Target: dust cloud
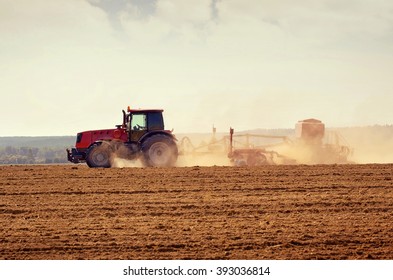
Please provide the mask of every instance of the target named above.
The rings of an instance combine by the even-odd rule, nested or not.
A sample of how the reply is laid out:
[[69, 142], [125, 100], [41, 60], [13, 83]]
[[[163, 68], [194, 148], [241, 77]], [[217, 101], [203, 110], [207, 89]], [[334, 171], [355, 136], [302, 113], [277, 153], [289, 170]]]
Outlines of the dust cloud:
[[176, 166], [180, 167], [195, 166], [228, 166], [232, 165], [228, 156], [228, 152], [229, 144], [226, 135], [221, 133], [217, 134], [213, 131], [212, 134], [197, 133], [185, 135], [181, 134], [177, 136], [179, 140], [178, 143], [179, 155]]
[[313, 155], [312, 150], [308, 148], [304, 145], [298, 145], [295, 147], [292, 145], [284, 144], [275, 148], [274, 151], [275, 151], [280, 155], [279, 159], [284, 159], [283, 161], [277, 161], [276, 159], [275, 163], [280, 164], [285, 164], [285, 157], [286, 158], [295, 160], [297, 164], [308, 164], [312, 162]]
[[[225, 155], [220, 156], [218, 155], [179, 155], [178, 159], [176, 163], [176, 167], [181, 167], [204, 166], [227, 166], [231, 165], [229, 158]], [[131, 160], [126, 159], [118, 157], [113, 157], [111, 163], [111, 168], [122, 168], [133, 167], [140, 168], [145, 167], [139, 159]]]
[[132, 167], [143, 167], [143, 165], [141, 161], [140, 160], [133, 157], [132, 154], [128, 148], [122, 145], [114, 147], [113, 148], [114, 152], [111, 157], [111, 167], [117, 168]]
[[118, 157], [113, 157], [111, 163], [111, 167], [116, 168], [134, 167], [143, 167], [143, 166], [140, 160], [130, 160]]
[[384, 126], [376, 125], [376, 126], [345, 128], [338, 129], [338, 130], [352, 148], [353, 152], [352, 158], [355, 163], [363, 164], [370, 163], [393, 163], [393, 125], [388, 125]]
[[180, 167], [199, 166], [230, 166], [231, 164], [230, 160], [229, 159], [226, 154], [216, 155], [210, 155], [206, 154], [204, 155], [180, 155], [177, 162], [176, 166]]
[[389, 125], [383, 126], [377, 125], [375, 126], [339, 128], [331, 128], [326, 130], [322, 149], [314, 147], [310, 147], [302, 144], [296, 141], [290, 145], [284, 145], [276, 149], [276, 151], [290, 158], [296, 159], [297, 163], [302, 164], [311, 164], [320, 163], [324, 164], [339, 163], [372, 164], [393, 163], [393, 126]]
[[[226, 154], [220, 154], [214, 155], [202, 154], [198, 155], [194, 154], [195, 155], [179, 155], [176, 163], [176, 167], [180, 167], [203, 166], [229, 166], [232, 164]], [[140, 159], [131, 160], [119, 157], [120, 156], [113, 156], [111, 160], [111, 167], [115, 168], [138, 167], [144, 167]]]
[[[325, 134], [322, 145], [312, 146], [306, 145], [295, 137], [292, 130], [288, 130], [286, 135], [282, 135], [288, 137], [289, 141], [282, 141], [273, 145], [258, 139], [251, 147], [257, 148], [266, 145], [266, 151], [272, 153], [272, 164], [342, 164], [393, 163], [393, 125], [389, 126], [375, 126], [343, 128], [327, 128]], [[234, 164], [228, 156], [229, 148], [228, 135], [224, 133], [215, 135], [199, 133], [200, 134], [177, 135], [179, 154], [176, 167], [203, 166], [230, 166]], [[112, 167], [118, 168], [129, 167], [144, 167], [140, 159], [128, 160], [125, 151], [119, 150], [112, 159]], [[265, 131], [263, 134], [273, 134], [277, 132], [273, 131], [270, 133]], [[238, 146], [235, 148], [244, 148], [244, 146]]]
[[[221, 134], [219, 140], [210, 134], [206, 133], [207, 134], [191, 134], [187, 136], [184, 135], [180, 135], [181, 138], [178, 144], [179, 155], [175, 166], [178, 167], [203, 166], [230, 166], [231, 164], [230, 160], [228, 157], [227, 143], [223, 141], [224, 138]], [[125, 146], [119, 145], [121, 146], [112, 147], [115, 152], [112, 154], [111, 161], [111, 167], [115, 168], [138, 167], [144, 167], [142, 161], [138, 158], [133, 159], [132, 153]]]
[[[374, 126], [340, 128], [326, 128], [325, 135], [321, 145], [310, 146], [303, 143], [294, 135], [294, 130], [284, 130], [280, 131], [272, 130], [263, 131], [262, 134], [273, 135], [280, 133], [284, 136], [288, 137], [289, 141], [285, 141], [279, 140], [278, 144], [273, 145], [269, 142], [254, 142], [255, 147], [266, 147], [266, 150], [274, 153], [273, 164], [291, 164], [295, 161], [296, 164], [342, 164], [393, 163], [393, 125], [376, 125]], [[179, 166], [200, 165], [234, 165], [228, 158], [228, 143], [222, 143], [226, 150], [219, 153], [209, 152], [208, 149], [198, 151], [195, 155], [189, 154], [183, 157], [179, 157]], [[228, 135], [222, 134], [213, 139], [208, 137], [206, 133], [204, 139], [201, 134], [196, 139], [192, 139], [194, 143], [201, 143], [196, 147], [209, 147], [208, 143]], [[257, 130], [254, 134], [258, 134]]]

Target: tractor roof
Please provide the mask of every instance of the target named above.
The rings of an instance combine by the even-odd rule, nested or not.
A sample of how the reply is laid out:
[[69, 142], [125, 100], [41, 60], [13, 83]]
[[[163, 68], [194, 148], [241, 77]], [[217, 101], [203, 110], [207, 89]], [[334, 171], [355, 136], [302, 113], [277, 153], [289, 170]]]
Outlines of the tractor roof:
[[129, 107], [128, 106], [127, 112], [132, 113], [139, 113], [154, 112], [163, 112], [163, 109], [132, 109]]

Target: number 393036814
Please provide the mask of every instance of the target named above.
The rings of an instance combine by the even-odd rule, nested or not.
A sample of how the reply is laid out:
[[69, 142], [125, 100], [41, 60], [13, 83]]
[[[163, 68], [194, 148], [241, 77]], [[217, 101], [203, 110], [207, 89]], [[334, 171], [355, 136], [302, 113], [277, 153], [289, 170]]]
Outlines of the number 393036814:
[[255, 276], [260, 275], [258, 276], [266, 275], [270, 275], [270, 268], [268, 267], [217, 267], [216, 270], [216, 275], [246, 275], [250, 276], [254, 275]]

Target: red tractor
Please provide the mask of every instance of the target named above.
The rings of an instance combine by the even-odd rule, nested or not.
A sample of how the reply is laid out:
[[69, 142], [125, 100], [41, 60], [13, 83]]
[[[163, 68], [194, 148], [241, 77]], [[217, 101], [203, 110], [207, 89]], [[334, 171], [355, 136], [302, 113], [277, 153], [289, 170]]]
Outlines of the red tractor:
[[86, 162], [89, 167], [101, 167], [108, 168], [112, 166], [113, 160], [116, 157], [132, 160], [140, 159], [144, 166], [149, 166], [166, 167], [173, 166], [176, 162], [178, 154], [176, 139], [172, 132], [164, 129], [163, 110], [159, 109], [151, 109], [147, 110], [137, 109], [130, 109], [129, 106], [127, 112], [123, 111], [123, 123], [114, 129], [96, 130], [80, 132], [77, 135], [75, 148], [67, 149], [68, 161], [75, 163]]

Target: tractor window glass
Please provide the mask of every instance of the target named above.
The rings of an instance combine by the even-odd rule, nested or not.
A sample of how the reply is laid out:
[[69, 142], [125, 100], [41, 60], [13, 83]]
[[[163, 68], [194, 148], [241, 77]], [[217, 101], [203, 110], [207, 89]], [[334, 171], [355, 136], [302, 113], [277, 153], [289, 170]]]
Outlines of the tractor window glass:
[[148, 114], [148, 124], [149, 130], [163, 130], [164, 128], [163, 120], [161, 112], [152, 112]]
[[146, 130], [146, 115], [144, 114], [135, 114], [132, 116], [131, 125], [131, 129], [134, 130]]

